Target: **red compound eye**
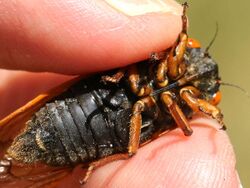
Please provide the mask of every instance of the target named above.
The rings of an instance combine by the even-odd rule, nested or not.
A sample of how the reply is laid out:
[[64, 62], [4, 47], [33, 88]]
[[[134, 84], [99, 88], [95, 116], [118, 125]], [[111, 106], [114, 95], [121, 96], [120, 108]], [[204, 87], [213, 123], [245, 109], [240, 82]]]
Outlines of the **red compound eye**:
[[188, 40], [187, 47], [192, 48], [201, 48], [201, 46], [198, 40], [190, 38], [188, 38]]
[[220, 103], [222, 96], [221, 92], [219, 91], [213, 95], [213, 97], [209, 102], [214, 105], [218, 105]]

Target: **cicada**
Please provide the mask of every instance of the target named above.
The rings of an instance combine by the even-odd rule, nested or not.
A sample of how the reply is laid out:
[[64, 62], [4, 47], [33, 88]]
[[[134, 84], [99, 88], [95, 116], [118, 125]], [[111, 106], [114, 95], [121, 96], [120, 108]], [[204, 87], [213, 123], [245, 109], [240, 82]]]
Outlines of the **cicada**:
[[16, 182], [22, 182], [26, 186], [41, 186], [60, 179], [70, 173], [77, 164], [86, 164], [88, 170], [82, 182], [86, 182], [94, 169], [114, 160], [129, 158], [136, 153], [140, 145], [153, 139], [163, 132], [179, 127], [187, 137], [193, 133], [188, 121], [195, 113], [201, 112], [215, 119], [224, 127], [221, 111], [216, 106], [220, 99], [219, 89], [220, 83], [220, 78], [218, 74], [218, 66], [208, 53], [208, 50], [203, 50], [198, 41], [187, 37], [187, 19], [186, 12], [187, 4], [184, 4], [182, 17], [183, 27], [175, 44], [171, 47], [159, 53], [155, 53], [147, 60], [118, 69], [94, 75], [84, 79], [78, 78], [70, 81], [44, 94], [40, 95], [22, 107], [5, 118], [0, 123], [0, 143], [1, 149], [0, 172], [0, 186], [11, 185]]

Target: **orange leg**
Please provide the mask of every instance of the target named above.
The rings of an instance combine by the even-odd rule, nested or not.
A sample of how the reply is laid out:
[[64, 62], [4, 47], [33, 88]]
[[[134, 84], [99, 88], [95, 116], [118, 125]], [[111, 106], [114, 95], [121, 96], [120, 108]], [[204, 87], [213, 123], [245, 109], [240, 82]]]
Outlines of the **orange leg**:
[[132, 65], [127, 68], [123, 68], [119, 69], [117, 73], [111, 76], [102, 76], [101, 80], [105, 83], [105, 82], [118, 83], [119, 83], [120, 79], [124, 77], [126, 71], [128, 70], [128, 81], [131, 89], [133, 93], [140, 97], [142, 96], [146, 96], [150, 94], [152, 90], [148, 85], [146, 85], [140, 86], [140, 78], [137, 67], [136, 65]]
[[84, 178], [79, 182], [82, 184], [86, 183], [90, 176], [96, 168], [104, 165], [110, 162], [117, 160], [127, 159], [128, 158], [135, 154], [139, 146], [140, 140], [140, 135], [142, 123], [142, 120], [141, 113], [149, 108], [153, 108], [151, 107], [155, 105], [155, 100], [151, 97], [146, 97], [136, 102], [133, 107], [132, 112], [132, 116], [130, 122], [129, 142], [128, 147], [128, 153], [124, 154], [118, 154], [107, 157], [99, 160], [95, 162], [90, 163], [86, 174]]
[[168, 51], [165, 51], [161, 52], [155, 53], [157, 52], [155, 52], [151, 54], [150, 62], [159, 62], [157, 67], [156, 74], [156, 82], [159, 88], [165, 87], [168, 83], [167, 72], [167, 55]]
[[105, 83], [108, 82], [115, 83], [119, 83], [119, 82], [124, 76], [126, 69], [124, 68], [120, 68], [122, 69], [119, 69], [117, 73], [111, 76], [105, 75], [107, 76], [102, 76], [101, 80]]
[[226, 128], [223, 122], [223, 116], [219, 108], [218, 108], [207, 101], [202, 99], [200, 99], [198, 98], [200, 94], [199, 90], [191, 86], [187, 87], [185, 87], [180, 90], [180, 94], [181, 98], [185, 100], [187, 104], [191, 107], [192, 110], [196, 112], [200, 111], [210, 116], [215, 119], [222, 125], [222, 129], [224, 129]]
[[186, 48], [188, 42], [187, 27], [187, 18], [186, 13], [187, 5], [185, 2], [183, 5], [183, 13], [182, 17], [183, 27], [178, 39], [175, 45], [173, 45], [172, 49], [171, 49], [167, 59], [168, 65], [168, 75], [171, 79], [175, 80], [177, 79], [185, 73], [186, 67], [185, 62], [183, 61]]
[[168, 83], [168, 79], [166, 73], [167, 75], [167, 68], [168, 70], [167, 61], [168, 60], [164, 59], [158, 64], [157, 70], [156, 79], [158, 87], [163, 88], [161, 87], [165, 87]]
[[153, 63], [154, 62], [161, 60], [166, 59], [166, 57], [168, 53], [168, 52], [166, 49], [165, 51], [159, 52], [152, 52], [150, 56], [150, 60], [149, 61]]
[[147, 97], [140, 100], [135, 103], [132, 110], [132, 114], [130, 122], [129, 138], [128, 151], [129, 156], [130, 156], [134, 155], [137, 151], [139, 146], [140, 141], [140, 137], [142, 122], [142, 117], [141, 113], [144, 111], [145, 111], [150, 108], [151, 108], [156, 105], [154, 99], [151, 97]]
[[172, 98], [172, 94], [169, 92], [163, 92], [161, 95], [161, 99], [166, 107], [167, 107], [170, 113], [174, 119], [177, 125], [181, 128], [184, 133], [185, 136], [190, 136], [192, 133], [193, 132], [185, 116], [180, 108]]
[[87, 171], [84, 178], [80, 180], [79, 179], [80, 184], [85, 184], [88, 180], [91, 175], [96, 168], [103, 166], [113, 161], [120, 160], [128, 159], [129, 157], [127, 153], [125, 154], [117, 154], [109, 156], [105, 158], [103, 158], [97, 161], [90, 163]]
[[141, 97], [142, 96], [146, 96], [150, 94], [152, 90], [148, 85], [146, 85], [140, 86], [140, 78], [137, 67], [136, 65], [131, 65], [128, 70], [128, 75], [129, 79], [128, 77], [129, 84], [133, 93], [137, 94], [136, 95]]

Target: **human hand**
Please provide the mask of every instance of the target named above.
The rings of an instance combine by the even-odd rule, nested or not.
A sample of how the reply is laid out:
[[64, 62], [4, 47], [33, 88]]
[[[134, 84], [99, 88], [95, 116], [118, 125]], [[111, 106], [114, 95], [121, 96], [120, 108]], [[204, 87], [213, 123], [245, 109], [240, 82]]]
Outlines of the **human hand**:
[[[27, 1], [14, 1], [10, 0], [1, 5], [0, 10], [0, 67], [6, 69], [61, 73], [71, 75], [85, 75], [95, 72], [121, 66], [147, 58], [152, 51], [159, 51], [168, 47], [174, 42], [181, 28], [181, 20], [182, 8], [171, 1], [166, 1], [168, 5], [160, 11], [152, 11], [152, 4], [144, 14], [138, 10], [142, 5], [138, 4], [130, 13], [115, 9], [103, 1], [85, 1], [77, 0], [71, 1], [59, 0], [43, 1], [39, 0]], [[129, 160], [113, 162], [100, 168], [95, 171], [85, 186], [90, 187], [209, 187], [239, 187], [240, 183], [235, 168], [235, 159], [233, 150], [225, 131], [217, 131], [218, 124], [212, 120], [202, 117], [197, 117], [190, 123], [195, 133], [190, 137], [184, 137], [179, 129], [170, 132], [147, 145], [140, 148], [137, 154]], [[1, 109], [0, 113], [2, 117], [29, 100], [39, 93], [68, 79], [70, 77], [51, 73], [34, 73], [0, 70], [1, 77], [0, 90], [1, 96], [0, 101]], [[61, 182], [61, 186], [80, 186], [77, 181], [81, 170], [76, 170], [72, 175]], [[129, 16], [134, 13], [138, 15]], [[159, 7], [163, 7], [162, 3]]]

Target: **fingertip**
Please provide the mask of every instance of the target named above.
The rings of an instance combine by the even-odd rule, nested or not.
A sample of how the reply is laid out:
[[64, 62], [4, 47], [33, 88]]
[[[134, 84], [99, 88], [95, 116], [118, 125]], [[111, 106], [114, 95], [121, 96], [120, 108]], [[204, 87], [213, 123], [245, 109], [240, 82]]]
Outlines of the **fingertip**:
[[149, 187], [190, 187], [194, 188], [203, 187], [226, 187], [230, 188], [239, 187], [240, 183], [237, 177], [237, 173], [235, 169], [235, 157], [233, 149], [226, 132], [218, 129], [219, 125], [215, 121], [205, 117], [197, 117], [190, 123], [195, 133], [189, 137], [184, 137], [182, 131], [178, 129], [172, 131], [160, 137], [139, 149], [138, 153], [130, 159], [125, 161], [120, 161], [106, 165], [95, 172], [87, 185], [91, 186], [98, 185], [102, 187], [113, 187], [126, 184], [127, 187], [145, 187], [146, 184]]
[[43, 3], [39, 1], [35, 1], [31, 4], [19, 1], [14, 4], [10, 2], [5, 4], [2, 8], [2, 13], [0, 20], [4, 20], [4, 17], [8, 17], [8, 22], [0, 22], [0, 33], [1, 67], [11, 69], [22, 69], [34, 71], [44, 71], [57, 72], [67, 74], [85, 74], [98, 71], [105, 70], [126, 65], [149, 57], [150, 52], [161, 50], [170, 46], [175, 40], [181, 28], [181, 19], [179, 15], [164, 12], [154, 13], [156, 12], [134, 16], [128, 16], [118, 12], [102, 1], [92, 1], [87, 3], [79, 0], [71, 1], [54, 0]]
[[121, 12], [129, 16], [134, 16], [146, 14], [154, 12], [158, 13], [161, 12], [169, 13], [180, 16], [182, 13], [182, 8], [180, 4], [173, 0], [153, 0], [155, 1], [147, 0], [140, 0], [142, 1], [132, 0], [129, 1], [125, 0], [118, 0], [120, 1], [112, 0], [105, 0], [109, 5]]

